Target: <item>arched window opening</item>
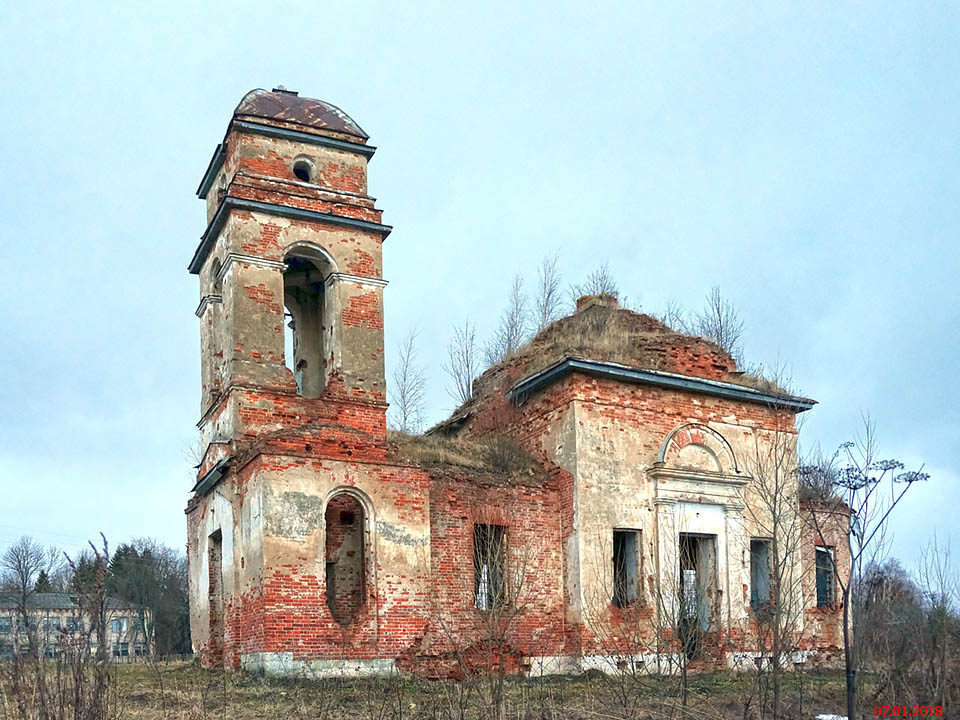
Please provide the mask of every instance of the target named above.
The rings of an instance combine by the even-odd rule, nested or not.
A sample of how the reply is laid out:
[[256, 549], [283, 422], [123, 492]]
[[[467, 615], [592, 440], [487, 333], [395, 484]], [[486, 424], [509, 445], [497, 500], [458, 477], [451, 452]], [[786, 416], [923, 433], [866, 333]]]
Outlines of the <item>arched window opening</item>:
[[333, 269], [330, 262], [317, 251], [308, 249], [290, 254], [286, 259], [286, 269], [283, 276], [284, 290], [285, 363], [296, 379], [298, 393], [304, 397], [317, 398], [323, 393], [326, 375], [326, 358], [329, 352], [327, 335], [324, 324], [325, 304], [324, 281]]
[[211, 267], [211, 275], [212, 293], [216, 295], [222, 295], [222, 280], [220, 277], [222, 266], [221, 262], [219, 258], [215, 258]]
[[327, 604], [335, 620], [344, 627], [350, 624], [364, 603], [366, 583], [365, 550], [365, 517], [363, 507], [357, 499], [347, 493], [339, 493], [329, 500], [325, 513], [325, 571]]

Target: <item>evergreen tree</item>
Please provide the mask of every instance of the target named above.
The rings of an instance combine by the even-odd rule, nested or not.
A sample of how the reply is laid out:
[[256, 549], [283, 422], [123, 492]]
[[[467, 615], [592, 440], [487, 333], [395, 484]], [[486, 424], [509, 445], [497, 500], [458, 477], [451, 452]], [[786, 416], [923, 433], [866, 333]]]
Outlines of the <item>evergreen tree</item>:
[[49, 593], [54, 591], [53, 586], [45, 570], [41, 570], [38, 575], [34, 585], [34, 593]]

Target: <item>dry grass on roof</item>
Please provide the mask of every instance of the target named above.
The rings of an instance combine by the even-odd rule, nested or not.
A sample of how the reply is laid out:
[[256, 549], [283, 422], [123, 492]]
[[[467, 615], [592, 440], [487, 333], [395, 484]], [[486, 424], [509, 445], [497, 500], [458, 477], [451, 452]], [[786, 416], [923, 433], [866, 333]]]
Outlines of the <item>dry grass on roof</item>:
[[392, 450], [402, 457], [418, 465], [429, 468], [458, 467], [486, 473], [509, 475], [519, 473], [536, 474], [542, 470], [535, 460], [510, 437], [498, 434], [481, 437], [458, 437], [442, 435], [412, 435], [396, 431], [388, 431], [388, 442]]
[[790, 396], [794, 394], [793, 392], [780, 386], [776, 381], [760, 376], [747, 373], [733, 373], [728, 379], [729, 382], [745, 386], [768, 394], [780, 396]]
[[722, 348], [710, 340], [677, 331], [649, 315], [607, 304], [595, 304], [555, 321], [499, 363], [487, 370], [485, 374], [507, 365], [522, 364], [524, 377], [534, 374], [569, 356], [657, 371], [674, 372], [669, 355], [674, 347], [693, 347], [695, 354], [714, 353], [718, 361], [727, 365], [731, 371], [726, 381], [774, 395], [786, 396], [793, 394], [773, 380], [737, 371], [736, 361]]
[[666, 352], [672, 344], [689, 343], [691, 339], [674, 331], [650, 316], [623, 309], [600, 306], [592, 306], [552, 323], [509, 357], [507, 361], [514, 362], [518, 360], [526, 362], [525, 373], [532, 374], [553, 364], [566, 356], [576, 356], [595, 360], [656, 369], [666, 369]]

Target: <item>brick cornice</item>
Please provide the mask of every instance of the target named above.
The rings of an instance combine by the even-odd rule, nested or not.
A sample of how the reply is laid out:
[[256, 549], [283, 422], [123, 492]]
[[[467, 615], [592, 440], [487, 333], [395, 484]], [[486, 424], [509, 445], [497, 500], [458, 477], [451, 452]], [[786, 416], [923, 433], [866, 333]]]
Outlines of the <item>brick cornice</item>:
[[331, 225], [378, 234], [384, 239], [391, 233], [392, 227], [387, 225], [318, 211], [227, 196], [223, 200], [207, 227], [188, 267], [190, 274], [198, 274], [210, 250], [232, 211], [239, 210], [260, 213], [273, 216]]
[[[238, 383], [231, 383], [217, 393], [208, 407], [202, 414], [196, 425], [199, 429], [220, 405], [225, 403], [232, 393], [240, 391], [254, 393], [262, 395], [276, 395], [296, 398], [301, 397], [296, 392], [277, 388], [268, 388]], [[388, 402], [356, 397], [346, 397], [340, 398], [325, 395], [312, 401], [349, 406], [362, 406], [387, 409]]]

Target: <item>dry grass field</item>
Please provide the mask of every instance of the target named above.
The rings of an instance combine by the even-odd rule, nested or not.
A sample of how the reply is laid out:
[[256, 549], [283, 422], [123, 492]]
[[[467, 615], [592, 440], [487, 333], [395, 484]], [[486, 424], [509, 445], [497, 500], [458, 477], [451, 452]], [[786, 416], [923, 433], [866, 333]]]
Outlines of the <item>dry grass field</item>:
[[[387, 720], [468, 720], [486, 718], [529, 720], [652, 718], [733, 719], [768, 717], [770, 708], [764, 708], [764, 689], [755, 674], [719, 672], [691, 675], [686, 710], [681, 705], [679, 680], [672, 678], [620, 678], [590, 674], [574, 677], [507, 679], [503, 711], [498, 715], [490, 706], [486, 677], [463, 682], [425, 681], [412, 678], [294, 680], [269, 678], [237, 672], [225, 673], [205, 670], [191, 663], [173, 663], [116, 665], [111, 703], [113, 716], [138, 720], [226, 718], [245, 720], [269, 718]], [[786, 686], [784, 717], [815, 717], [816, 713], [840, 711], [843, 703], [843, 680], [839, 672], [803, 672], [803, 709], [801, 713], [800, 674], [793, 675]]]

